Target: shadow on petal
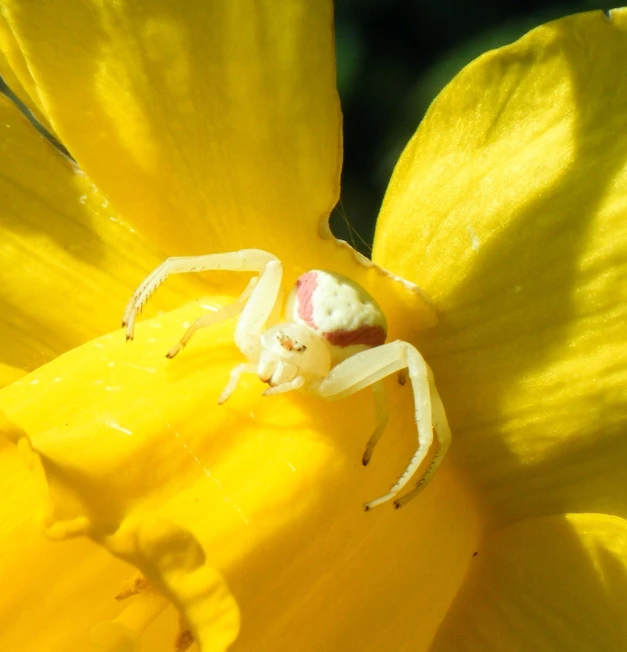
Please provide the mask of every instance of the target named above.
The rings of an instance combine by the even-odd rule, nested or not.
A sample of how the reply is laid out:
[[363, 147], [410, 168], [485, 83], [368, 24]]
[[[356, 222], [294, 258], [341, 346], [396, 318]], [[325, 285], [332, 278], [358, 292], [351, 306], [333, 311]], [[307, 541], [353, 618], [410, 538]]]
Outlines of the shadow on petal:
[[[441, 318], [439, 327], [418, 337], [419, 347], [432, 366], [454, 432], [452, 455], [482, 489], [498, 520], [509, 521], [529, 515], [585, 509], [627, 513], [625, 467], [627, 451], [622, 434], [627, 423], [627, 358], [622, 330], [627, 319], [627, 294], [623, 277], [627, 259], [627, 230], [623, 221], [627, 203], [627, 82], [615, 63], [627, 50], [627, 15], [620, 9], [608, 17], [600, 12], [578, 15], [540, 27], [513, 45], [485, 55], [465, 69], [437, 99], [401, 161], [381, 218], [388, 232], [398, 229], [409, 220], [403, 209], [413, 210], [414, 250], [383, 240], [374, 257], [398, 272], [419, 283], [434, 298]], [[413, 174], [416, 188], [404, 186], [402, 175]]]
[[627, 524], [620, 518], [594, 514], [575, 514], [529, 519], [490, 534], [479, 547], [465, 584], [436, 637], [433, 652], [489, 650], [507, 650], [511, 652], [569, 650], [597, 652], [613, 652], [624, 649], [627, 643], [627, 623], [624, 617], [624, 605], [627, 600]]

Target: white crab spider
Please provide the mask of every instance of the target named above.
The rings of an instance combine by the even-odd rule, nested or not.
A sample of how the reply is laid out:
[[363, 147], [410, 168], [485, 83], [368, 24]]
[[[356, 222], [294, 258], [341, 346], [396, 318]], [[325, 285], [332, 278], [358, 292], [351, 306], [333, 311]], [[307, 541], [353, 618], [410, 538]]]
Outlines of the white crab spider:
[[[270, 387], [262, 394], [266, 396], [301, 389], [326, 400], [340, 399], [369, 386], [373, 387], [378, 424], [366, 447], [362, 460], [365, 466], [386, 426], [387, 414], [381, 379], [407, 368], [413, 391], [418, 438], [417, 449], [402, 475], [386, 494], [365, 504], [366, 511], [393, 499], [397, 508], [411, 500], [431, 479], [445, 456], [451, 437], [443, 406], [434, 383], [432, 372], [418, 351], [411, 344], [401, 341], [385, 343], [387, 328], [384, 314], [374, 299], [358, 284], [343, 276], [329, 271], [312, 270], [299, 277], [286, 302], [283, 322], [278, 323], [277, 309], [283, 273], [282, 264], [273, 254], [261, 250], [249, 249], [234, 252], [169, 258], [147, 277], [130, 299], [123, 318], [127, 340], [133, 339], [135, 320], [148, 299], [170, 274], [216, 270], [250, 271], [259, 273], [235, 303], [197, 319], [186, 332], [180, 342], [166, 354], [171, 359], [182, 349], [197, 330], [239, 314], [234, 343], [249, 361], [235, 367], [218, 401], [222, 405], [234, 391], [242, 373], [255, 373]], [[414, 475], [431, 448], [435, 429], [438, 446], [430, 465], [413, 489], [401, 497], [396, 498]]]

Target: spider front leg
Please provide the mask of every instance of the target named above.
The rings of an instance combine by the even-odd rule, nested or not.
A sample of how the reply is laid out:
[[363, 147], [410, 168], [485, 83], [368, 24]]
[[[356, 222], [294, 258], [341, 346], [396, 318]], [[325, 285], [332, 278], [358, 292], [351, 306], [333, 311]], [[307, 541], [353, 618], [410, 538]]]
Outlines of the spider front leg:
[[258, 272], [259, 276], [251, 281], [242, 295], [232, 304], [196, 320], [179, 341], [166, 355], [171, 358], [178, 354], [197, 330], [239, 314], [235, 335], [235, 344], [251, 363], [238, 365], [231, 374], [230, 380], [219, 398], [219, 404], [224, 403], [233, 392], [242, 373], [254, 373], [256, 369], [254, 363], [258, 362], [261, 346], [260, 337], [269, 320], [276, 318], [282, 279], [282, 265], [276, 257], [262, 250], [251, 249], [227, 253], [190, 257], [169, 258], [148, 276], [133, 295], [127, 306], [122, 325], [127, 327], [127, 340], [133, 339], [135, 319], [148, 299], [170, 274], [217, 270]]
[[[413, 490], [406, 495], [395, 500], [394, 504], [397, 508], [406, 503], [425, 487], [441, 463], [450, 444], [451, 434], [441, 402], [429, 367], [416, 349], [406, 342], [396, 341], [361, 352], [345, 360], [332, 369], [328, 375], [311, 388], [314, 393], [323, 399], [334, 400], [343, 398], [371, 385], [400, 370], [407, 368], [412, 385], [417, 426], [418, 444], [416, 451], [399, 479], [386, 494], [365, 504], [366, 511], [395, 498], [409, 482], [425, 459], [433, 442], [433, 430], [435, 429], [438, 442], [438, 448], [429, 468]], [[371, 451], [382, 431], [378, 428], [368, 444], [367, 453]]]
[[[218, 270], [225, 271], [247, 271], [258, 272], [262, 277], [272, 262], [274, 276], [281, 276], [282, 270], [280, 262], [275, 256], [262, 250], [250, 249], [233, 252], [195, 256], [169, 258], [153, 271], [140, 285], [134, 293], [127, 305], [121, 325], [126, 328], [126, 336], [128, 340], [132, 340], [134, 336], [134, 327], [136, 319], [149, 298], [170, 275], [175, 274]], [[273, 304], [277, 301], [275, 297]]]

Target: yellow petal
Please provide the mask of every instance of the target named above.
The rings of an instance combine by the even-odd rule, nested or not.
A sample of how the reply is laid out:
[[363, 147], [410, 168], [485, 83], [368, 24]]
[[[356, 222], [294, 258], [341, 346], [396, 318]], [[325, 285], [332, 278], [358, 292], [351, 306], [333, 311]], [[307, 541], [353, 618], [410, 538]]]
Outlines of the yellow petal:
[[578, 15], [540, 27], [512, 45], [484, 55], [461, 72], [437, 98], [397, 166], [381, 214], [374, 251], [375, 260], [419, 284], [435, 302], [441, 326], [422, 340], [422, 350], [431, 361], [455, 435], [453, 451], [485, 489], [502, 518], [567, 511], [602, 511], [627, 516], [627, 486], [624, 470], [627, 459], [627, 348], [625, 342], [627, 304], [627, 79], [616, 62], [627, 56], [627, 10]]
[[94, 623], [114, 616], [121, 609], [114, 597], [123, 580], [132, 572], [129, 566], [113, 558], [93, 543], [84, 539], [55, 544], [49, 541], [33, 523], [33, 512], [38, 500], [32, 478], [19, 459], [13, 447], [0, 440], [0, 490], [5, 498], [0, 513], [0, 575], [4, 586], [11, 589], [0, 592], [0, 612], [3, 616], [0, 631], [0, 648], [5, 649], [22, 649], [64, 652], [70, 649], [83, 649], [87, 632]]
[[[106, 199], [89, 179], [40, 136], [7, 99], [0, 96], [0, 127], [2, 134], [0, 153], [0, 255], [4, 280], [0, 286], [0, 362], [19, 369], [32, 369], [70, 348], [118, 326], [125, 305], [135, 286], [134, 277], [144, 275], [164, 259], [146, 240], [115, 213]], [[181, 288], [189, 288], [191, 284], [175, 285], [156, 300], [155, 307], [167, 307], [181, 301]]]
[[4, 387], [14, 382], [25, 375], [27, 375], [25, 371], [12, 366], [0, 363], [0, 388]]
[[551, 652], [558, 650], [609, 652], [627, 649], [627, 621], [624, 616], [624, 607], [627, 601], [627, 523], [621, 518], [598, 514], [572, 514], [531, 519], [509, 527], [491, 536], [479, 547], [463, 589], [445, 620], [432, 648], [432, 652], [466, 651]]
[[340, 109], [336, 91], [331, 2], [292, 2], [284, 4], [266, 0], [252, 6], [225, 1], [207, 3], [90, 3], [4, 2], [5, 13], [48, 111], [49, 119], [81, 166], [95, 180], [128, 221], [172, 253], [192, 253], [248, 246], [277, 250], [277, 243], [314, 236], [321, 219], [326, 217], [337, 199], [341, 159]]
[[41, 108], [41, 100], [39, 96], [37, 86], [32, 78], [20, 49], [0, 8], [0, 76], [11, 90], [19, 99], [50, 132], [51, 128]]
[[[54, 537], [86, 532], [123, 558], [137, 565], [179, 608], [206, 649], [217, 636], [223, 643], [237, 631], [241, 613], [240, 648], [259, 651], [381, 648], [385, 645], [425, 650], [459, 588], [482, 528], [472, 497], [447, 463], [422, 496], [397, 512], [389, 504], [365, 514], [362, 503], [384, 492], [404, 467], [416, 445], [410, 390], [391, 379], [388, 385], [392, 414], [388, 433], [366, 469], [359, 463], [374, 424], [374, 412], [364, 408], [368, 392], [333, 404], [299, 394], [261, 398], [262, 384], [253, 376], [246, 377], [226, 405], [215, 405], [232, 367], [242, 360], [233, 347], [233, 323], [200, 331], [184, 351], [171, 362], [163, 356], [201, 309], [194, 304], [139, 324], [134, 343], [126, 343], [120, 331], [75, 349], [0, 392], [0, 403], [11, 421], [25, 433], [18, 446], [31, 465], [45, 471], [49, 501], [45, 504], [44, 523]], [[5, 428], [9, 436], [19, 439], [18, 431]]]
[[[126, 220], [169, 255], [228, 251], [248, 247], [267, 249], [301, 272], [322, 265], [351, 276], [382, 298], [390, 322], [412, 320], [416, 329], [433, 324], [433, 312], [415, 288], [392, 282], [376, 268], [355, 264], [354, 253], [330, 237], [327, 218], [338, 197], [341, 160], [341, 115], [336, 89], [331, 3], [300, 1], [282, 4], [267, 0], [245, 7], [227, 0], [207, 4], [152, 2], [141, 7], [132, 2], [105, 3], [45, 2], [20, 3], [9, 0], [2, 6], [54, 128], [72, 154]], [[137, 286], [143, 277], [137, 273], [127, 277]]]

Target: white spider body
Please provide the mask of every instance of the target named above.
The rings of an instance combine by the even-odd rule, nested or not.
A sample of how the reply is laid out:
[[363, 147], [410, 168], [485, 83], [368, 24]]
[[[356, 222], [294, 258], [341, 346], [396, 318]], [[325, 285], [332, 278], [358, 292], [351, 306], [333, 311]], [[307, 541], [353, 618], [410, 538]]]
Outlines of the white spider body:
[[[299, 277], [287, 300], [283, 323], [274, 324], [282, 281], [282, 265], [276, 257], [262, 250], [242, 250], [237, 252], [168, 259], [141, 284], [129, 302], [122, 322], [127, 328], [127, 339], [132, 339], [135, 320], [148, 298], [170, 274], [211, 270], [253, 271], [259, 274], [235, 303], [200, 318], [188, 329], [179, 343], [168, 352], [167, 357], [174, 357], [198, 329], [239, 315], [235, 333], [235, 343], [248, 361], [235, 367], [218, 401], [223, 404], [235, 389], [242, 373], [254, 373], [269, 386], [263, 396], [303, 389], [322, 399], [333, 400], [345, 397], [369, 386], [373, 388], [378, 424], [367, 445], [362, 461], [366, 465], [388, 421], [381, 379], [406, 368], [412, 385], [418, 434], [418, 448], [400, 478], [385, 495], [365, 504], [367, 510], [393, 499], [395, 507], [399, 507], [417, 494], [429, 481], [441, 463], [450, 442], [450, 431], [431, 371], [413, 345], [400, 341], [385, 343], [387, 328], [385, 316], [376, 301], [357, 283], [339, 274], [321, 270], [312, 270]], [[438, 445], [430, 465], [413, 490], [397, 499], [399, 493], [413, 477], [431, 448], [435, 429]]]
[[258, 361], [257, 374], [262, 381], [267, 383], [272, 387], [277, 387], [292, 380], [298, 376], [302, 376], [304, 387], [314, 380], [326, 376], [332, 367], [330, 348], [323, 337], [308, 327], [297, 323], [283, 323], [265, 330], [261, 335], [261, 353]]
[[288, 298], [286, 305], [286, 319], [306, 326], [323, 337], [331, 346], [332, 361], [338, 362], [358, 352], [384, 343], [387, 335], [387, 324], [384, 314], [374, 298], [355, 282], [339, 274], [322, 270], [313, 270], [299, 276]]

